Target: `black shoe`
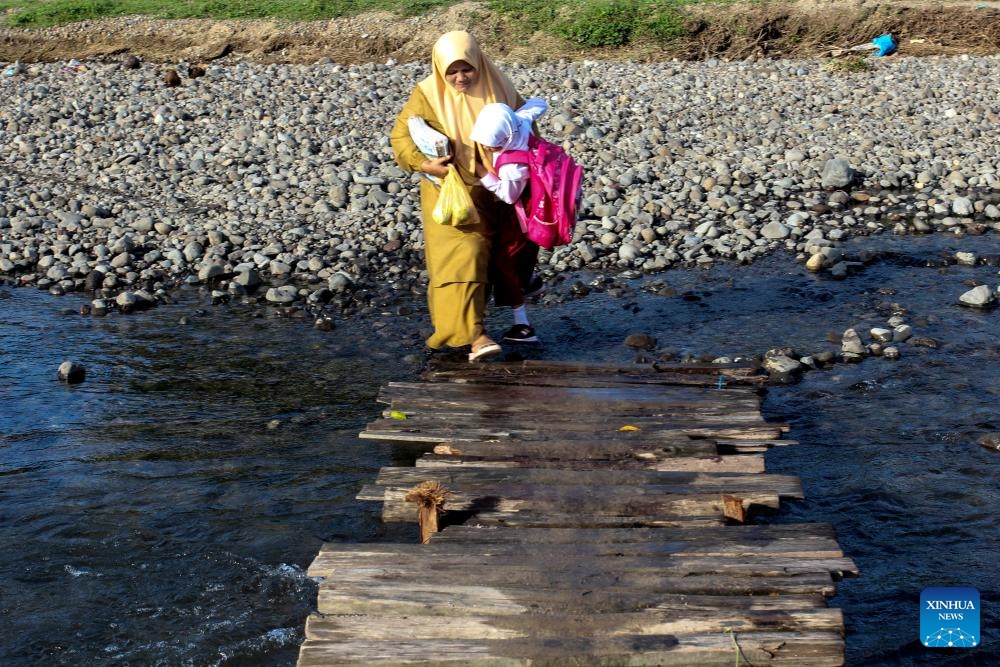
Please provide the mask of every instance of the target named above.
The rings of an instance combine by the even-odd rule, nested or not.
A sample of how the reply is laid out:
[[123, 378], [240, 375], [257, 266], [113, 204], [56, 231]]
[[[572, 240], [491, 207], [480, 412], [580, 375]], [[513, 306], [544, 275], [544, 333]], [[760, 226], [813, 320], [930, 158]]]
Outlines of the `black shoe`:
[[531, 279], [528, 284], [523, 288], [523, 297], [532, 297], [541, 294], [545, 288], [544, 282], [541, 276], [533, 273]]
[[540, 341], [535, 334], [534, 328], [529, 325], [516, 324], [504, 333], [501, 342], [512, 343], [537, 343]]

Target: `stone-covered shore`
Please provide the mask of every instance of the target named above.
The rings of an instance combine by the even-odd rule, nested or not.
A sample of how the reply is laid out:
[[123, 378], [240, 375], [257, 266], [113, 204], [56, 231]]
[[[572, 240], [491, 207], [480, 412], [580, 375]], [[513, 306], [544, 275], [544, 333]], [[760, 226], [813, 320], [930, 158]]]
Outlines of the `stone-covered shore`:
[[[167, 299], [178, 284], [204, 283], [216, 301], [252, 300], [323, 316], [349, 316], [424, 292], [425, 283], [416, 179], [395, 166], [387, 135], [393, 119], [426, 66], [390, 62], [373, 66], [210, 64], [204, 76], [192, 78], [181, 64], [181, 86], [164, 85], [165, 67], [146, 64], [132, 70], [115, 61], [4, 66], [0, 107], [0, 281], [86, 295], [94, 312], [141, 309]], [[1000, 227], [1000, 57], [872, 58], [869, 72], [834, 73], [820, 61], [716, 61], [639, 64], [586, 61], [504, 66], [525, 96], [543, 96], [552, 108], [539, 124], [545, 136], [563, 143], [585, 168], [583, 211], [574, 243], [541, 256], [546, 277], [577, 269], [634, 275], [722, 261], [748, 262], [777, 249], [791, 250], [812, 269], [845, 275], [859, 258], [844, 255], [839, 245], [847, 237], [880, 233], [980, 234]]]

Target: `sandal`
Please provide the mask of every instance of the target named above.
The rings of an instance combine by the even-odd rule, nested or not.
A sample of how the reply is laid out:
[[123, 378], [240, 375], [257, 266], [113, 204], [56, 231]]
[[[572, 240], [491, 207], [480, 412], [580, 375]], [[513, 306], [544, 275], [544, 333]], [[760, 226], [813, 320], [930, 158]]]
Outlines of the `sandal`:
[[469, 361], [471, 362], [495, 356], [501, 353], [502, 349], [498, 344], [487, 336], [481, 336], [472, 346], [469, 356]]

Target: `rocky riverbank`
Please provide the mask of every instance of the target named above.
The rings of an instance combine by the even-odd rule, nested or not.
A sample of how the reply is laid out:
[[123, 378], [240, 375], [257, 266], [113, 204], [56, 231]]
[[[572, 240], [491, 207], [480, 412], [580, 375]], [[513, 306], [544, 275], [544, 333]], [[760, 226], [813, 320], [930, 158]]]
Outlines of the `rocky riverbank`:
[[[395, 166], [386, 133], [424, 64], [213, 65], [197, 79], [180, 66], [181, 86], [166, 86], [163, 66], [95, 62], [22, 65], [3, 77], [0, 134], [7, 149], [0, 158], [0, 274], [7, 282], [93, 297], [92, 312], [140, 309], [168, 298], [178, 284], [204, 283], [215, 301], [248, 300], [328, 318], [370, 312], [422, 293], [425, 285], [416, 180]], [[569, 270], [586, 269], [627, 276], [723, 261], [749, 262], [776, 249], [790, 249], [813, 269], [845, 275], [864, 258], [844, 256], [839, 243], [851, 236], [885, 233], [979, 234], [1000, 228], [1000, 147], [995, 91], [1000, 89], [1000, 57], [873, 58], [867, 71], [839, 74], [816, 60], [705, 61], [646, 64], [587, 61], [504, 66], [525, 95], [547, 98], [552, 108], [540, 125], [545, 136], [562, 142], [586, 169], [581, 220], [574, 244], [541, 256], [549, 283]], [[546, 298], [572, 298], [576, 290], [565, 284]]]
[[117, 58], [128, 52], [150, 62], [202, 61], [311, 64], [325, 57], [347, 65], [387, 61], [424, 61], [438, 35], [450, 29], [473, 29], [488, 53], [525, 63], [587, 58], [617, 61], [701, 60], [713, 57], [737, 61], [751, 57], [794, 58], [819, 57], [830, 49], [866, 43], [884, 32], [897, 36], [904, 55], [990, 55], [1000, 50], [1000, 0], [784, 0], [780, 2], [700, 2], [676, 7], [683, 30], [665, 42], [631, 35], [621, 47], [589, 47], [555, 36], [555, 30], [531, 28], [533, 13], [495, 11], [488, 2], [467, 0], [404, 17], [386, 11], [368, 12], [327, 20], [302, 22], [273, 19], [246, 20], [160, 19], [143, 16], [108, 17], [37, 30], [0, 27], [0, 60], [29, 62]]

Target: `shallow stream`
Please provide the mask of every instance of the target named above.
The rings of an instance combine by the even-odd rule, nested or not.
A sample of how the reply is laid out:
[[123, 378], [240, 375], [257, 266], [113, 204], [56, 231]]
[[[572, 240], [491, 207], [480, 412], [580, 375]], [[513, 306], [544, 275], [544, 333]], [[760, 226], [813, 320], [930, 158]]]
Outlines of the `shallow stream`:
[[[316, 588], [304, 572], [323, 540], [409, 539], [409, 531], [380, 526], [377, 506], [353, 499], [381, 466], [405, 462], [413, 452], [356, 436], [381, 410], [374, 397], [385, 382], [417, 378], [418, 332], [427, 328], [420, 303], [372, 322], [340, 322], [333, 332], [317, 331], [309, 320], [262, 318], [238, 306], [210, 306], [197, 289], [180, 293], [176, 303], [137, 315], [97, 318], [74, 315], [81, 297], [55, 298], [37, 290], [0, 288], [0, 620], [0, 665], [293, 665]], [[799, 384], [769, 388], [763, 407], [769, 419], [788, 421], [795, 444], [767, 454], [768, 471], [801, 476], [807, 497], [767, 520], [831, 522], [862, 577], [841, 582], [831, 603], [846, 613], [848, 665], [999, 665], [1000, 576], [996, 569], [999, 454], [976, 444], [980, 437], [1000, 432], [1000, 347], [996, 334], [1000, 312], [970, 310], [956, 305], [969, 280], [1000, 283], [996, 267], [928, 266], [958, 250], [997, 254], [993, 236], [955, 238], [941, 234], [927, 237], [863, 239], [862, 244], [882, 257], [843, 281], [810, 274], [788, 257], [775, 256], [753, 265], [674, 272], [630, 282], [623, 296], [602, 292], [530, 310], [545, 344], [532, 357], [629, 364], [636, 355], [621, 344], [629, 333], [648, 333], [679, 354], [748, 355], [785, 345], [804, 353], [840, 350], [827, 336], [855, 326], [863, 335], [899, 311], [921, 336], [941, 341], [939, 349], [903, 345], [900, 361], [877, 358], [808, 373]], [[976, 649], [930, 650], [919, 645], [919, 597], [923, 587], [972, 585], [982, 595], [982, 645]], [[56, 368], [66, 359], [87, 367], [85, 383], [71, 387], [56, 381]], [[489, 320], [497, 332], [507, 324], [500, 313]], [[665, 283], [676, 295], [656, 296]], [[596, 276], [571, 276], [587, 284]]]

